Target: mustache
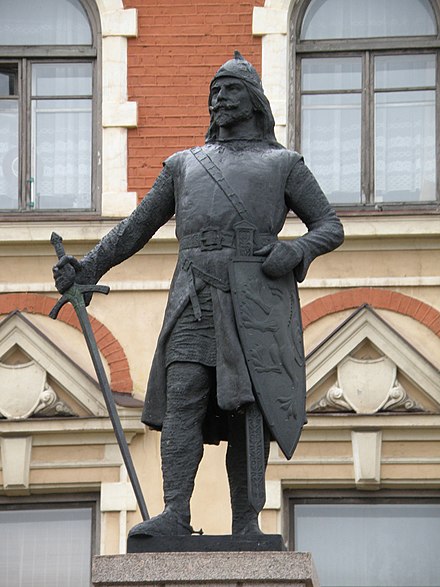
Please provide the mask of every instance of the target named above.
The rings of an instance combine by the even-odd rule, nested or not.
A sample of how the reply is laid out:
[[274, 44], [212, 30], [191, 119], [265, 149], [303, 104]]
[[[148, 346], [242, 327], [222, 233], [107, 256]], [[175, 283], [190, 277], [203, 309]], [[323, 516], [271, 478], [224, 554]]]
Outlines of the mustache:
[[217, 112], [221, 110], [232, 110], [236, 109], [239, 105], [239, 102], [221, 102], [209, 107], [209, 111], [212, 112]]

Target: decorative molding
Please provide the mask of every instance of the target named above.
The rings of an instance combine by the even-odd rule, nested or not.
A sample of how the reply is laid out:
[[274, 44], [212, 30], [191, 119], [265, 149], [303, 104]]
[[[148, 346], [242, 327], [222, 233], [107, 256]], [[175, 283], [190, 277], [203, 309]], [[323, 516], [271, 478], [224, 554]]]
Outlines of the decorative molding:
[[3, 489], [7, 495], [25, 495], [29, 493], [29, 486], [30, 466], [32, 446], [32, 436], [8, 437], [0, 436], [0, 441], [1, 461], [3, 477]]
[[[410, 215], [394, 216], [351, 216], [343, 218], [345, 237], [345, 241], [340, 250], [347, 251], [427, 250], [439, 250], [440, 225], [437, 215], [426, 215], [411, 213]], [[36, 222], [22, 220], [18, 223], [5, 221], [0, 222], [0, 240], [2, 244], [2, 255], [9, 245], [14, 245], [14, 255], [29, 255], [29, 249], [27, 245], [32, 244], [33, 249], [37, 244], [47, 246], [46, 254], [53, 255], [53, 250], [49, 247], [50, 235], [53, 228], [53, 221], [42, 221]], [[67, 217], [58, 221], [65, 242], [76, 243], [83, 246], [85, 241], [92, 243], [98, 242], [115, 224], [115, 219], [69, 220]], [[296, 216], [288, 215], [286, 222], [279, 235], [282, 240], [296, 238], [304, 234], [304, 225]], [[172, 219], [157, 231], [150, 243], [156, 244], [165, 242], [176, 246], [175, 227], [175, 220]], [[115, 191], [115, 186], [110, 185], [105, 190], [117, 194], [122, 192]], [[137, 254], [150, 254], [151, 246]], [[19, 244], [24, 245], [20, 251]], [[111, 127], [105, 131], [113, 131]]]
[[[349, 356], [368, 341], [385, 358], [394, 371], [388, 375], [389, 387], [383, 393], [381, 401], [377, 400], [375, 409], [371, 409], [372, 414], [381, 410], [408, 410], [421, 409], [407, 395], [394, 375], [400, 373], [408, 378], [420, 391], [421, 396], [426, 398], [427, 402], [436, 407], [436, 411], [440, 411], [440, 380], [439, 371], [417, 351], [401, 336], [368, 306], [364, 306], [357, 310], [306, 358], [306, 366], [309, 397], [336, 371], [338, 375], [337, 387], [323, 392], [323, 396], [313, 404], [312, 409], [319, 409], [319, 404], [323, 400], [321, 408], [336, 407], [347, 412], [347, 405], [359, 413], [366, 413], [356, 407], [340, 380], [340, 366], [354, 360]], [[365, 367], [365, 362], [358, 362], [356, 370]], [[367, 382], [364, 387], [371, 390], [371, 382]], [[362, 377], [371, 377], [367, 371]]]
[[[22, 396], [29, 395], [30, 400], [16, 398], [15, 408], [13, 399], [9, 401], [9, 406], [6, 410], [0, 401], [0, 411], [14, 419], [24, 419], [40, 410], [44, 412], [40, 415], [49, 415], [52, 411], [70, 409], [84, 416], [105, 416], [107, 413], [98, 384], [37, 329], [34, 325], [17, 311], [0, 323], [0, 358], [4, 363], [4, 358], [16, 349], [31, 360], [27, 365], [9, 365], [3, 368], [2, 385], [8, 386], [8, 378], [13, 377], [13, 391], [22, 390]], [[64, 403], [60, 405], [56, 393], [47, 388], [46, 380], [48, 374], [72, 400], [72, 407], [67, 408]], [[7, 396], [1, 400], [8, 400], [6, 387], [2, 392]], [[32, 379], [36, 384], [31, 384]]]
[[381, 456], [382, 434], [380, 431], [357, 431], [353, 430], [351, 435], [352, 439], [352, 444], [353, 460], [356, 486], [363, 489], [378, 489], [381, 481]]
[[337, 367], [337, 384], [331, 386], [323, 398], [310, 407], [309, 412], [353, 412], [359, 414], [373, 414], [378, 412], [395, 411], [424, 411], [422, 407], [409, 397], [406, 391], [397, 379], [397, 366], [385, 356], [372, 360], [366, 359], [362, 360], [347, 356]]
[[[126, 355], [121, 345], [108, 328], [101, 322], [90, 315], [90, 320], [98, 348], [107, 362], [110, 372], [110, 385], [113, 392], [128, 393], [133, 390], [133, 384]], [[30, 328], [39, 332], [34, 325], [23, 316], [20, 312], [26, 312], [30, 314], [40, 314], [47, 317], [56, 300], [50, 297], [31, 293], [0, 294], [0, 314], [9, 314], [0, 325], [2, 329], [8, 320], [15, 320], [14, 316], [19, 316], [23, 322], [27, 323]], [[57, 320], [63, 322], [78, 330], [81, 328], [73, 308], [69, 305], [62, 308]], [[40, 336], [45, 338], [41, 332]]]
[[0, 417], [13, 420], [23, 420], [33, 416], [71, 416], [76, 415], [58, 396], [47, 381], [47, 373], [39, 364], [32, 360], [30, 362], [10, 365], [0, 362]]

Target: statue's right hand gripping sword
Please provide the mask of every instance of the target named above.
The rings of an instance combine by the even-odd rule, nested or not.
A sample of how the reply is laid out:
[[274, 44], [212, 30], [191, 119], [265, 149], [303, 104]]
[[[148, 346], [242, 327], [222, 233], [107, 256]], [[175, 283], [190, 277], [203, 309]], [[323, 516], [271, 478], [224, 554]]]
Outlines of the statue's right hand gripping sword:
[[[131, 482], [143, 520], [149, 520], [149, 515], [125, 436], [123, 431], [111, 389], [102, 362], [88, 315], [84, 298], [84, 294], [91, 293], [101, 293], [108, 294], [110, 290], [109, 286], [97, 285], [85, 285], [74, 283], [71, 287], [63, 294], [49, 314], [52, 319], [56, 319], [60, 310], [67, 302], [71, 303], [76, 313], [84, 335], [96, 373], [108, 412], [129, 478]], [[62, 238], [57, 233], [52, 233], [51, 242], [55, 249], [58, 259], [62, 258], [65, 254]]]

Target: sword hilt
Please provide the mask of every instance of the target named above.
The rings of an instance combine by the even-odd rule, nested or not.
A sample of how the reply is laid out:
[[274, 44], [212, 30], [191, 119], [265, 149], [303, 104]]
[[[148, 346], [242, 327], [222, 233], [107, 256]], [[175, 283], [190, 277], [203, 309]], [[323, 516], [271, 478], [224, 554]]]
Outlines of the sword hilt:
[[[67, 302], [71, 302], [74, 305], [83, 303], [83, 296], [87, 293], [102, 293], [106, 295], [110, 292], [110, 287], [105, 285], [83, 284], [74, 283], [62, 296], [56, 303], [50, 312], [49, 317], [55, 320], [57, 317], [60, 310]], [[65, 251], [62, 238], [59, 234], [52, 232], [50, 241], [54, 248], [59, 260], [65, 256]]]

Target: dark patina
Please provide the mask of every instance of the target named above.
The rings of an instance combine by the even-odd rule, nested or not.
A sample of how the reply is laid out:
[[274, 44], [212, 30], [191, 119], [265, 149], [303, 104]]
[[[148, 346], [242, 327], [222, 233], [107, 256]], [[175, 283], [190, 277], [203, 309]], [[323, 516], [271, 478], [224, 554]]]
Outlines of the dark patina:
[[[258, 515], [264, 504], [264, 478], [270, 439], [275, 439], [287, 457], [291, 458], [305, 421], [305, 379], [301, 321], [296, 282], [302, 282], [313, 259], [338, 247], [344, 239], [341, 223], [300, 155], [281, 146], [274, 137], [274, 120], [257, 72], [239, 53], [219, 69], [211, 83], [209, 101], [211, 120], [204, 146], [176, 153], [165, 161], [163, 169], [153, 187], [129, 218], [122, 221], [72, 270], [67, 258], [55, 267], [56, 286], [61, 291], [76, 283], [97, 283], [107, 270], [139, 251], [162, 225], [175, 215], [179, 254], [164, 320], [150, 374], [142, 420], [151, 428], [162, 430], [161, 443], [165, 512], [132, 528], [130, 538], [149, 536], [189, 536], [193, 531], [190, 525], [190, 501], [205, 442], [228, 441], [226, 462], [233, 515], [232, 534], [244, 537], [259, 536]], [[293, 241], [279, 241], [278, 237], [290, 209], [307, 226], [307, 233]]]

